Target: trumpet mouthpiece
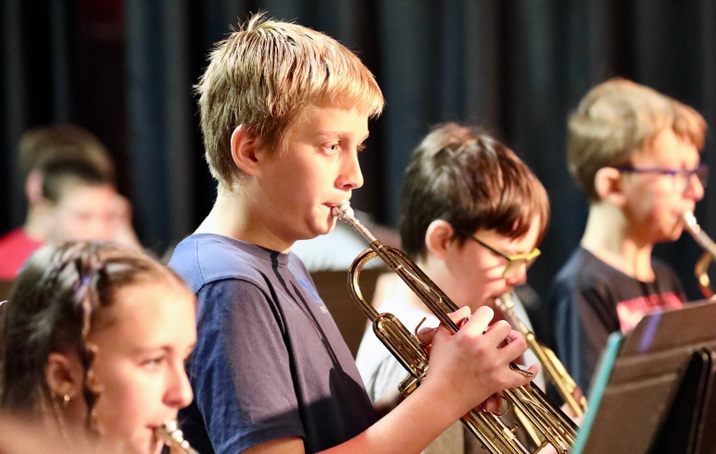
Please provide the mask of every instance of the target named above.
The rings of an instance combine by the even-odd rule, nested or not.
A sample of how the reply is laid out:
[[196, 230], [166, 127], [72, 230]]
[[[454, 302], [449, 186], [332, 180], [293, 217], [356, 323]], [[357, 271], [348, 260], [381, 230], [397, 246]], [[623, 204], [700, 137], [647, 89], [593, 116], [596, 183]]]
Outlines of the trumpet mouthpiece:
[[332, 215], [335, 217], [344, 221], [348, 218], [354, 217], [354, 212], [350, 205], [350, 203], [348, 200], [344, 200], [337, 205], [332, 209]]
[[354, 210], [352, 209], [348, 200], [344, 200], [336, 205], [331, 212], [334, 217], [350, 225], [368, 241], [368, 243], [373, 243], [376, 239], [371, 232], [366, 229], [355, 216]]
[[687, 226], [691, 228], [697, 227], [698, 226], [697, 221], [694, 215], [691, 211], [687, 211], [682, 214], [682, 219]]

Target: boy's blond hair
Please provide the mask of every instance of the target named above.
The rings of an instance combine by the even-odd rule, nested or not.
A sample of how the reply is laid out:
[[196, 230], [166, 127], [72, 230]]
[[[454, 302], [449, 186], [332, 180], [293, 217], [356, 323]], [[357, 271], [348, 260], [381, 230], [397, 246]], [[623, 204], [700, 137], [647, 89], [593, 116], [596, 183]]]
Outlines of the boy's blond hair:
[[657, 134], [670, 128], [680, 140], [691, 142], [699, 151], [703, 148], [706, 125], [704, 118], [694, 109], [652, 89], [621, 78], [615, 78], [598, 85], [589, 91], [569, 119], [567, 137], [567, 160], [570, 172], [591, 202], [598, 201], [599, 197], [594, 187], [595, 174], [600, 168], [612, 166], [627, 165], [635, 154], [650, 147]]
[[230, 34], [228, 38], [218, 43], [210, 55], [208, 66], [195, 89], [200, 96], [199, 104], [206, 157], [212, 176], [221, 183], [231, 187], [243, 174], [235, 165], [231, 156], [230, 141], [233, 130], [243, 124], [259, 136], [263, 145], [273, 149], [280, 145], [283, 134], [289, 125], [310, 106], [326, 103], [330, 105], [355, 109], [373, 118], [380, 114], [384, 104], [383, 96], [372, 74], [355, 54], [331, 37], [300, 25], [267, 19], [262, 13], [253, 16], [243, 28]]

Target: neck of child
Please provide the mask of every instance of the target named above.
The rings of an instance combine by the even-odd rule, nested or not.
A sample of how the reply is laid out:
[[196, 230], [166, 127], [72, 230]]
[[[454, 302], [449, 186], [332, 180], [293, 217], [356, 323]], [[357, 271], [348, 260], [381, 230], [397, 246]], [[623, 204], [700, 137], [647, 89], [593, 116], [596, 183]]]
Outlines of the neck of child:
[[605, 203], [593, 203], [590, 207], [587, 223], [584, 234], [580, 242], [581, 246], [612, 267], [635, 279], [645, 282], [651, 282], [655, 278], [651, 262], [653, 243], [642, 240], [630, 232], [628, 223], [621, 209], [613, 205]]
[[229, 237], [276, 251], [285, 252], [289, 251], [293, 243], [277, 236], [272, 229], [257, 212], [240, 190], [230, 190], [219, 184], [216, 200], [210, 212], [194, 233], [210, 233]]
[[48, 223], [46, 219], [48, 215], [45, 207], [34, 206], [30, 206], [23, 227], [25, 234], [34, 240], [39, 241], [46, 241], [48, 234]]

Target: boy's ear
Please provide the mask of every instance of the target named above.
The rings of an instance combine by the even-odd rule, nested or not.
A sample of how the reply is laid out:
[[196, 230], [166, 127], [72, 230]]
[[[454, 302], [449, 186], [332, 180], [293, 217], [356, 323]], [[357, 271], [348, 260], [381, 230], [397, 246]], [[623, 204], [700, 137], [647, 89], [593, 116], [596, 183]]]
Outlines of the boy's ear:
[[444, 259], [449, 247], [454, 240], [454, 231], [452, 226], [445, 220], [438, 219], [431, 222], [426, 231], [425, 238], [426, 250], [431, 254], [441, 259]]
[[43, 177], [41, 172], [37, 170], [31, 170], [27, 176], [25, 183], [25, 193], [30, 205], [37, 204], [41, 203], [44, 199], [42, 191], [42, 185]]
[[81, 396], [83, 374], [82, 367], [78, 359], [63, 353], [54, 352], [49, 354], [45, 370], [45, 378], [50, 392], [53, 397], [73, 399]]
[[596, 172], [594, 180], [595, 190], [601, 200], [610, 204], [618, 206], [622, 206], [624, 204], [625, 196], [623, 192], [623, 188], [619, 170], [612, 167], [603, 167]]
[[239, 125], [232, 133], [230, 142], [231, 150], [231, 154], [234, 162], [237, 167], [248, 175], [255, 176], [258, 170], [258, 166], [259, 162], [258, 155], [261, 150], [259, 137], [252, 128], [245, 125]]

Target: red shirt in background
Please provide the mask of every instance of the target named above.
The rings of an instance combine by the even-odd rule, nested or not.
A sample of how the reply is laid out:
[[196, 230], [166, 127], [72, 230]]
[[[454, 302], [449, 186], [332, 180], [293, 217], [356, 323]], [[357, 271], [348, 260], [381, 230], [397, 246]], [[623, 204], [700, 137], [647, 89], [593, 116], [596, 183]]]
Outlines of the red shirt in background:
[[11, 280], [15, 278], [19, 272], [23, 264], [32, 253], [42, 246], [43, 242], [34, 239], [28, 236], [22, 228], [17, 228], [0, 237], [0, 279], [5, 280]]

